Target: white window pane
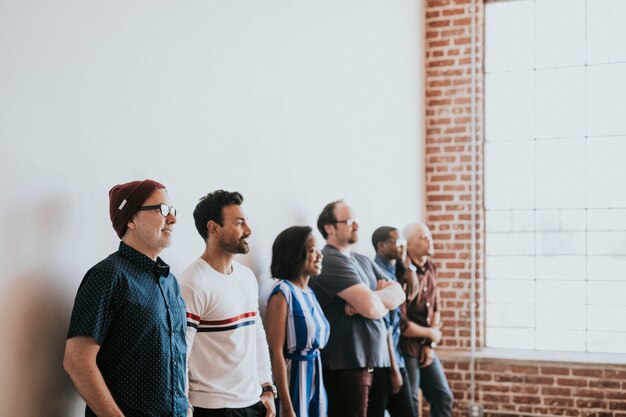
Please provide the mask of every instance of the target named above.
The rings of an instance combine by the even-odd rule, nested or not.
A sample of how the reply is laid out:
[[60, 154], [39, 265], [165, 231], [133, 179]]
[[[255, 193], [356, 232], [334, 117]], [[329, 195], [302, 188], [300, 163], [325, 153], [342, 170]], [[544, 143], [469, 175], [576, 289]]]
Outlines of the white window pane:
[[487, 280], [486, 285], [486, 297], [487, 303], [518, 303], [533, 302], [535, 297], [535, 285], [534, 281], [524, 280]]
[[511, 231], [511, 210], [501, 210], [495, 211], [491, 210], [485, 212], [485, 218], [487, 230], [494, 232], [504, 232]]
[[583, 256], [538, 256], [536, 259], [536, 273], [537, 279], [546, 280], [585, 280], [585, 266], [586, 258]]
[[609, 43], [611, 47], [611, 61], [615, 62], [618, 61], [626, 61], [626, 51], [624, 47], [626, 44], [626, 27], [624, 24], [624, 16], [626, 16], [626, 3], [622, 0], [611, 0], [609, 4], [609, 15], [611, 16], [610, 27], [610, 36], [612, 40]]
[[535, 214], [534, 210], [514, 210], [512, 213], [512, 231], [535, 231]]
[[623, 282], [603, 281], [591, 281], [587, 283], [587, 303], [590, 305], [603, 305], [626, 306], [626, 278]]
[[588, 326], [588, 330], [609, 331], [626, 331], [626, 306], [587, 306]]
[[612, 29], [610, 25], [611, 23], [610, 7], [609, 5], [611, 0], [594, 0], [587, 3], [587, 63], [605, 63], [611, 60], [611, 45], [613, 41], [611, 34]]
[[536, 98], [535, 97], [536, 137], [543, 138], [583, 137], [585, 133], [585, 68], [564, 68], [553, 70], [539, 70], [535, 72]]
[[485, 8], [485, 67], [487, 72], [507, 70], [530, 69], [533, 65], [533, 33], [527, 29], [533, 25], [533, 0], [528, 0], [512, 2], [510, 4], [494, 3], [487, 4]]
[[543, 0], [535, 2], [535, 63], [537, 68], [546, 67], [578, 65], [585, 65], [585, 0]]
[[587, 230], [596, 230], [594, 231], [609, 230], [610, 228], [610, 209], [587, 209]]
[[485, 144], [485, 205], [487, 209], [501, 209], [532, 208], [534, 204], [534, 179], [532, 174], [533, 168], [534, 142], [505, 142], [499, 143], [491, 142]]
[[626, 61], [626, 48], [622, 47], [626, 44], [626, 27], [623, 20], [626, 15], [626, 3], [622, 0], [595, 0], [587, 2], [587, 63]]
[[587, 260], [587, 276], [589, 280], [626, 280], [626, 257], [614, 256], [590, 256]]
[[626, 209], [587, 209], [587, 230], [597, 231], [608, 230], [620, 231], [621, 230], [626, 230]]
[[514, 328], [509, 328], [487, 327], [486, 338], [486, 343], [488, 347], [500, 348], [523, 349], [534, 349], [534, 329]]
[[584, 186], [586, 177], [585, 172], [585, 165], [586, 151], [584, 139], [564, 139], [559, 140], [544, 140], [536, 142], [536, 202], [537, 208], [585, 208], [585, 197]]
[[588, 351], [593, 352], [616, 353], [626, 353], [626, 332], [612, 332], [590, 331], [588, 333]]
[[547, 330], [539, 329], [535, 331], [536, 337], [536, 350], [543, 350], [574, 351], [584, 352], [586, 349], [586, 332], [583, 330]]
[[488, 74], [485, 78], [485, 129], [487, 141], [518, 140], [532, 140], [534, 136], [533, 114], [534, 110], [533, 87], [533, 71], [528, 71]]
[[487, 303], [487, 311], [486, 316], [487, 326], [506, 327], [521, 327], [530, 328], [534, 327], [535, 322], [534, 317], [534, 304], [511, 304]]
[[626, 230], [626, 209], [610, 209], [609, 212], [610, 222], [610, 226], [611, 230]]
[[560, 230], [577, 231], [586, 230], [586, 211], [583, 209], [580, 210], [561, 210], [559, 214], [560, 216]]
[[611, 135], [622, 135], [626, 134], [626, 121], [624, 117], [624, 107], [626, 104], [626, 73], [626, 64], [622, 63], [612, 63], [612, 64], [593, 66], [588, 67], [587, 72], [587, 113], [588, 135], [592, 136]]
[[538, 305], [536, 308], [536, 317], [537, 329], [570, 330], [585, 330], [586, 324], [585, 315], [585, 304], [578, 305]]
[[539, 232], [535, 234], [536, 248], [536, 255], [585, 255], [585, 232]]
[[587, 142], [587, 162], [588, 166], [587, 185], [587, 203], [589, 207], [606, 208], [615, 207], [622, 208], [626, 207], [626, 137], [617, 137], [615, 138], [590, 138]]
[[586, 301], [586, 286], [584, 281], [562, 280], [546, 280], [536, 282], [536, 304], [541, 305], [552, 305], [556, 306], [563, 305], [573, 305], [584, 306]]
[[486, 275], [488, 280], [495, 279], [501, 279], [505, 280], [510, 279], [519, 279], [534, 280], [534, 257], [530, 256], [487, 256], [486, 263]]
[[611, 104], [612, 89], [615, 88], [610, 77], [610, 65], [601, 65], [599, 66], [591, 66], [587, 68], [587, 131], [589, 136], [602, 136], [611, 134], [611, 127], [610, 123], [611, 117], [611, 113], [610, 108]]
[[626, 231], [591, 231], [587, 233], [587, 251], [589, 255], [626, 255]]
[[558, 231], [560, 219], [559, 218], [559, 210], [536, 210], [536, 223], [535, 230], [540, 231]]
[[533, 233], [487, 233], [486, 240], [486, 249], [487, 255], [530, 255], [534, 254], [534, 237]]
[[[626, 63], [617, 63], [611, 65], [609, 70], [612, 86], [611, 95], [609, 96], [610, 104], [609, 110], [610, 116], [611, 135], [626, 135], [626, 119], [624, 116], [624, 111], [626, 104]], [[626, 49], [623, 44], [621, 49]]]
[[485, 3], [485, 166], [484, 195], [486, 211], [486, 307], [487, 347], [604, 352], [626, 352], [626, 112], [626, 0], [518, 0]]

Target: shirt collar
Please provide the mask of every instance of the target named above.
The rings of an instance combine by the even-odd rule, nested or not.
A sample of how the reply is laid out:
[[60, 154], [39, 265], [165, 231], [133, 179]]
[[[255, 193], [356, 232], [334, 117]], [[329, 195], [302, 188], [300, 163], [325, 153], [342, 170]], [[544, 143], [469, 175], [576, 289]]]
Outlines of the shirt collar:
[[163, 276], [167, 278], [170, 274], [170, 267], [159, 257], [154, 261], [144, 254], [129, 246], [122, 242], [120, 242], [119, 251], [124, 257], [136, 265], [141, 269], [151, 274], [156, 278]]
[[430, 261], [428, 259], [423, 266], [413, 263], [417, 270], [416, 272], [419, 274], [423, 275], [429, 268]]
[[375, 259], [375, 263], [379, 265], [382, 268], [388, 273], [392, 275], [392, 276], [395, 275], [395, 266], [388, 260], [382, 257], [378, 254], [376, 254]]

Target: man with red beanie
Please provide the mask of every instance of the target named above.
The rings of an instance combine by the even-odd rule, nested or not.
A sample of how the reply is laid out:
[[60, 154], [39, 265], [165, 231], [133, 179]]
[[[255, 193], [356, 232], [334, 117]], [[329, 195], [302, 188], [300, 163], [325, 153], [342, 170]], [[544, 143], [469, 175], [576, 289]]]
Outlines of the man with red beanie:
[[185, 335], [185, 308], [176, 279], [170, 272], [170, 268], [158, 255], [170, 244], [176, 213], [163, 184], [147, 179], [114, 186], [109, 192], [111, 221], [114, 229], [121, 240], [118, 250], [90, 269], [84, 277], [76, 295], [65, 349], [64, 366], [78, 391], [87, 404], [84, 416], [186, 417], [188, 404], [185, 393], [186, 352]]

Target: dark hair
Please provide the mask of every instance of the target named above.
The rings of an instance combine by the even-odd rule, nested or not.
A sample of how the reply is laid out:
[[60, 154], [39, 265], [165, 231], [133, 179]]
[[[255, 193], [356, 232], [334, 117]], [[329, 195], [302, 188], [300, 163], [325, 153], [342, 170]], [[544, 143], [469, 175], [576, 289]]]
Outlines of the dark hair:
[[321, 234], [324, 239], [325, 239], [329, 236], [323, 227], [327, 224], [336, 224], [337, 220], [334, 211], [335, 206], [339, 203], [343, 203], [343, 200], [337, 200], [326, 205], [320, 214], [317, 221], [317, 227]]
[[196, 228], [201, 236], [206, 241], [208, 237], [208, 230], [207, 223], [212, 220], [222, 226], [223, 226], [223, 215], [222, 211], [223, 207], [234, 204], [239, 205], [243, 204], [243, 196], [237, 192], [229, 192], [222, 190], [218, 190], [201, 197], [193, 213]]
[[393, 227], [387, 226], [381, 226], [375, 230], [372, 236], [372, 243], [376, 252], [378, 251], [378, 243], [383, 242], [389, 239], [390, 233], [398, 229]]
[[273, 277], [291, 280], [297, 279], [303, 268], [307, 257], [307, 252], [306, 243], [312, 232], [312, 228], [308, 226], [292, 226], [279, 233], [274, 242], [272, 248], [272, 257], [270, 270]]

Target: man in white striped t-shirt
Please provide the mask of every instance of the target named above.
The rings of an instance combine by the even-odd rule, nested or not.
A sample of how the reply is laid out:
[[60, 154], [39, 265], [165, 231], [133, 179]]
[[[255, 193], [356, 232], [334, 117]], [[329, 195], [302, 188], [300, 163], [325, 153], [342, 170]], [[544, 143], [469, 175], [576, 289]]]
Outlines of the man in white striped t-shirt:
[[251, 231], [241, 206], [243, 199], [240, 193], [219, 190], [202, 197], [193, 213], [197, 230], [205, 241], [205, 252], [181, 274], [181, 292], [186, 304], [187, 320], [188, 394], [190, 403], [193, 407], [193, 417], [227, 416], [232, 417], [273, 417], [275, 413], [274, 401], [277, 390], [272, 383], [271, 368], [265, 332], [258, 311], [258, 284], [253, 272], [249, 268], [234, 261], [234, 255], [248, 253], [248, 241]]

